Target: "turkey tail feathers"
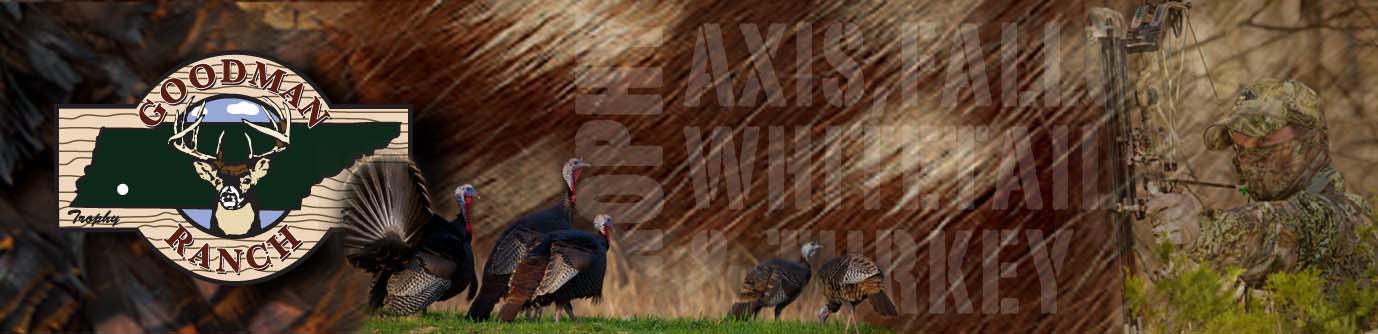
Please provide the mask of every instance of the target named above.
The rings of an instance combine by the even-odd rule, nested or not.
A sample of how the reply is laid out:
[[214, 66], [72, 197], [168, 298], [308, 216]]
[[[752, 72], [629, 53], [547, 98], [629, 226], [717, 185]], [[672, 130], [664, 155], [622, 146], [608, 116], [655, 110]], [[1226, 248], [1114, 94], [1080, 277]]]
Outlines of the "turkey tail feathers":
[[744, 302], [734, 303], [730, 308], [728, 316], [733, 319], [748, 319], [754, 317], [761, 307], [757, 301]]
[[[498, 318], [503, 321], [513, 321], [522, 309], [522, 304], [518, 303], [505, 303], [502, 307], [499, 312]], [[559, 313], [559, 310], [555, 311]]]
[[499, 312], [498, 318], [503, 321], [513, 321], [518, 313], [529, 306], [528, 302], [532, 299], [538, 297], [538, 291], [545, 280], [545, 272], [552, 260], [546, 257], [531, 256], [521, 262], [513, 275], [510, 276], [504, 303]]
[[897, 309], [892, 301], [884, 291], [879, 291], [869, 296], [873, 309], [879, 314], [887, 316], [894, 316], [898, 315]]
[[478, 294], [471, 304], [468, 311], [468, 317], [472, 320], [488, 320], [494, 307], [507, 291], [510, 276], [506, 275], [495, 275], [491, 276], [485, 275], [482, 284], [475, 290], [479, 290]]
[[346, 191], [344, 213], [345, 238], [344, 244], [349, 262], [355, 266], [370, 272], [395, 272], [404, 268], [417, 244], [421, 241], [420, 232], [432, 215], [424, 180], [419, 171], [408, 161], [401, 159], [387, 159], [371, 158], [358, 166]]

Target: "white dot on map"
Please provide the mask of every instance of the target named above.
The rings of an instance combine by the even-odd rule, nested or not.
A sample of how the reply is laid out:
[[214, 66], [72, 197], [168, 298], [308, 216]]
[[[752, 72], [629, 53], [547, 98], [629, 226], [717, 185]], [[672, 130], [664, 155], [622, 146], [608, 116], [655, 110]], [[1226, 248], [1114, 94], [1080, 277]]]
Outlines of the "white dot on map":
[[129, 189], [127, 185], [123, 183], [117, 185], [116, 190], [117, 194], [121, 195], [125, 195], [128, 193]]

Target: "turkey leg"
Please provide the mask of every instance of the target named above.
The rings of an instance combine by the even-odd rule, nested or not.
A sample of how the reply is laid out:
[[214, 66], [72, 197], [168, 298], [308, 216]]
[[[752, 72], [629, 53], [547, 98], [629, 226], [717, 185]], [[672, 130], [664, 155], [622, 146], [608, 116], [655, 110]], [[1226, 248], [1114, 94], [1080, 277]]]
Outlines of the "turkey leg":
[[[855, 312], [855, 308], [854, 304], [848, 303], [848, 319], [847, 321], [848, 327], [843, 329], [845, 333], [849, 329], [853, 328], [859, 333], [860, 324], [855, 322], [855, 317], [854, 319]], [[854, 323], [855, 327], [852, 327]]]
[[537, 307], [532, 307], [525, 310], [525, 318], [529, 321], [535, 321], [540, 319], [543, 314], [543, 308]]
[[844, 334], [849, 333], [850, 333], [851, 323], [852, 319], [851, 319], [850, 315], [849, 315], [844, 323], [845, 323], [844, 328]]
[[[570, 321], [575, 321], [576, 319], [573, 313], [572, 306], [569, 302], [564, 302], [557, 307], [564, 310]], [[555, 311], [558, 315], [559, 310]]]

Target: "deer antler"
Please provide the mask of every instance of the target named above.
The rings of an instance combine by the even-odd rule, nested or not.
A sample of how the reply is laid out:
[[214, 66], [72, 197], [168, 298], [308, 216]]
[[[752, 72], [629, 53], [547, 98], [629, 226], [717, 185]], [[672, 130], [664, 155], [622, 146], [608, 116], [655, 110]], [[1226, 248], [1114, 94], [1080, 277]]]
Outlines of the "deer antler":
[[252, 154], [252, 142], [250, 139], [250, 159], [257, 159], [267, 157], [284, 151], [290, 144], [290, 112], [283, 112], [279, 114], [279, 123], [272, 123], [278, 129], [273, 129], [260, 125], [254, 124], [246, 120], [240, 120], [248, 127], [275, 139], [276, 143], [273, 148], [261, 154]]
[[[204, 111], [191, 125], [177, 131], [178, 124], [184, 123], [183, 114], [179, 112], [175, 121], [174, 119], [174, 131], [176, 131], [168, 140], [169, 145], [175, 149], [196, 159], [204, 161], [216, 160], [215, 157], [198, 151], [196, 147], [197, 145], [197, 134], [199, 134], [199, 128], [205, 118]], [[191, 143], [191, 147], [186, 146], [183, 139], [188, 133], [192, 134]]]

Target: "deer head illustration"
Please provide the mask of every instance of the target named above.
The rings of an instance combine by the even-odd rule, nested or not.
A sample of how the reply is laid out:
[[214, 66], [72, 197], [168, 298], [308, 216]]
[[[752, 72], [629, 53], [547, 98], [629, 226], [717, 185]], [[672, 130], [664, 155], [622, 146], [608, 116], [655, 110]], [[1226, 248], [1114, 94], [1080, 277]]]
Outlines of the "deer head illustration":
[[218, 228], [228, 235], [244, 235], [258, 223], [258, 211], [254, 207], [254, 186], [267, 174], [272, 157], [286, 149], [290, 143], [290, 113], [279, 113], [276, 122], [270, 121], [271, 128], [241, 120], [244, 126], [274, 139], [276, 143], [268, 151], [256, 154], [253, 151], [252, 137], [247, 133], [243, 134], [250, 150], [247, 159], [226, 159], [221, 148], [225, 134], [223, 130], [219, 135], [214, 156], [197, 150], [200, 127], [207, 115], [203, 110], [189, 125], [187, 119], [179, 115], [174, 122], [173, 135], [167, 140], [171, 147], [193, 158], [193, 167], [200, 178], [217, 190], [217, 203], [213, 207], [210, 229]]

